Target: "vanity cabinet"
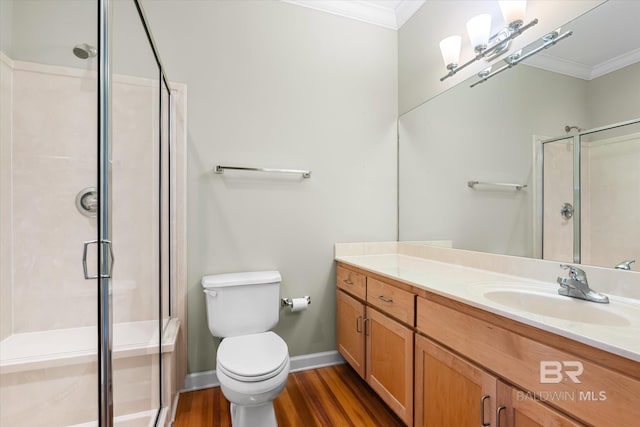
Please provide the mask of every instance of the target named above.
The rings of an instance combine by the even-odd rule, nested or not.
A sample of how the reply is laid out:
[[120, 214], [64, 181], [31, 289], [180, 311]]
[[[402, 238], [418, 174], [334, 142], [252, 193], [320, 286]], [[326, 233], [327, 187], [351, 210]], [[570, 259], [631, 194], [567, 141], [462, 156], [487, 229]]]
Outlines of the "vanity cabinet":
[[363, 326], [365, 317], [365, 305], [343, 291], [337, 290], [337, 346], [338, 350], [345, 359], [363, 379], [365, 376], [365, 338], [363, 330]]
[[510, 385], [500, 381], [498, 383], [498, 396], [497, 400], [499, 405], [500, 411], [495, 414], [500, 419], [496, 421], [496, 427], [586, 427], [586, 425], [580, 423], [553, 409], [540, 401], [533, 399], [531, 395]]
[[[640, 417], [640, 363], [562, 336], [491, 312], [367, 270], [339, 264], [337, 273], [338, 335], [338, 350], [354, 368], [407, 425], [446, 427], [482, 426], [487, 427], [537, 427], [636, 426]], [[544, 368], [549, 362], [555, 366], [549, 376]]]
[[372, 388], [407, 425], [411, 425], [413, 421], [413, 375], [414, 371], [413, 360], [414, 334], [413, 330], [367, 306], [366, 365], [366, 381]]
[[575, 421], [534, 398], [529, 394], [500, 380], [495, 376], [425, 337], [418, 335], [416, 339], [415, 392], [415, 426], [426, 427], [457, 426], [534, 427], [586, 427]]
[[339, 266], [337, 272], [337, 348], [346, 360], [367, 382], [371, 387], [408, 426], [413, 424], [413, 377], [414, 337], [413, 324], [415, 320], [415, 295], [379, 280]]
[[414, 426], [427, 427], [462, 426], [487, 426], [494, 425], [495, 404], [497, 397], [497, 378], [454, 354], [441, 346], [426, 338], [418, 335], [415, 344], [415, 421]]
[[[637, 398], [640, 394], [637, 363], [570, 340], [437, 295], [425, 293], [425, 297], [417, 297], [417, 331], [448, 350], [451, 354], [500, 380], [496, 392], [491, 392], [492, 427], [517, 426], [573, 427], [590, 425], [599, 426], [636, 426], [639, 412]], [[416, 415], [425, 411], [419, 407], [427, 404], [417, 387]], [[559, 366], [549, 376], [543, 375], [542, 367], [546, 362]], [[497, 420], [496, 412], [500, 407], [500, 416]], [[424, 381], [430, 381], [426, 372]], [[427, 338], [420, 337], [417, 342]]]

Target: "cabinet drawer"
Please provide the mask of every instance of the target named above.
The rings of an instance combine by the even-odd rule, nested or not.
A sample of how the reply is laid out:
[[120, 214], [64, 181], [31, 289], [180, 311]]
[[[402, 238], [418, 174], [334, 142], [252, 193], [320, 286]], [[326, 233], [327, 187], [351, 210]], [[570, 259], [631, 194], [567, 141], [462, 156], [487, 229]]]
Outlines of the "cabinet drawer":
[[356, 272], [352, 271], [338, 265], [337, 270], [337, 287], [344, 290], [344, 291], [364, 300], [366, 297], [366, 276]]
[[368, 303], [393, 317], [409, 325], [413, 326], [415, 317], [415, 295], [406, 291], [368, 277], [366, 293], [366, 299]]

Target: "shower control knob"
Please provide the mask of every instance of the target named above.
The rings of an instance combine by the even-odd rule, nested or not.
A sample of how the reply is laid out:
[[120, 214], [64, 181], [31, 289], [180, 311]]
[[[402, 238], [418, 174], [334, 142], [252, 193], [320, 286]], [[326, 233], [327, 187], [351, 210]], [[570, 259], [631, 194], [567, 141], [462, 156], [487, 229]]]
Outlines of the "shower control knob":
[[569, 203], [564, 203], [561, 207], [560, 212], [561, 216], [565, 219], [568, 220], [572, 218], [574, 211], [573, 206]]
[[76, 197], [76, 207], [80, 213], [88, 217], [96, 217], [97, 215], [98, 200], [97, 199], [97, 192], [95, 187], [87, 187], [80, 191]]

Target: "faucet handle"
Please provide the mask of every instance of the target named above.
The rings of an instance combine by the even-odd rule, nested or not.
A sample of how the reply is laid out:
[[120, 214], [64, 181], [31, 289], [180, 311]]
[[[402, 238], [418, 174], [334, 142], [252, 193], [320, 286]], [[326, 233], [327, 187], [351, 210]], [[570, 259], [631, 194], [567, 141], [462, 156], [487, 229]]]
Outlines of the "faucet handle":
[[616, 269], [629, 270], [631, 270], [630, 264], [631, 264], [637, 261], [634, 259], [632, 260], [627, 260], [622, 262], [615, 266]]
[[582, 282], [586, 284], [587, 282], [586, 272], [583, 270], [575, 266], [566, 264], [560, 264], [560, 267], [564, 269], [568, 269], [569, 271], [569, 276], [574, 280]]

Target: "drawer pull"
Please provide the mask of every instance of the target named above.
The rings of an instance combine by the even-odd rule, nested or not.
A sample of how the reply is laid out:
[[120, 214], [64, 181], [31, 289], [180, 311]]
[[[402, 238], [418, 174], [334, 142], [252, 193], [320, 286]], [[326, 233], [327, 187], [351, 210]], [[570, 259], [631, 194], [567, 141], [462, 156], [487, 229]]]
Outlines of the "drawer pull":
[[353, 282], [348, 279], [344, 279], [343, 282], [348, 285], [353, 285]]
[[363, 321], [364, 327], [364, 332], [365, 336], [367, 336], [369, 335], [368, 324], [370, 319], [368, 318], [364, 318], [364, 323]]
[[362, 319], [361, 315], [356, 318], [356, 331], [357, 333], [361, 333], [362, 331], [361, 323]]
[[506, 409], [506, 406], [501, 406], [497, 408], [496, 413], [496, 427], [500, 427], [501, 423], [500, 420], [501, 412]]
[[491, 426], [490, 425], [490, 420], [489, 423], [485, 422], [485, 401], [490, 398], [490, 395], [483, 395], [481, 399], [481, 425], [485, 427]]
[[379, 295], [381, 296], [378, 296], [378, 300], [379, 299], [387, 303], [392, 303], [393, 301], [393, 299], [387, 298], [383, 295]]

